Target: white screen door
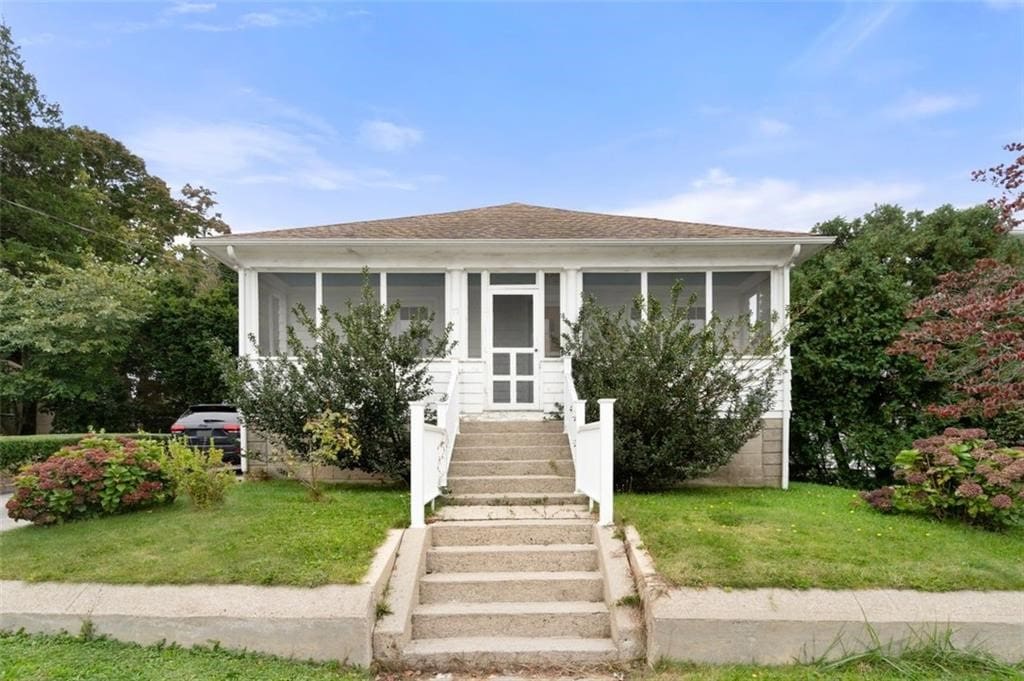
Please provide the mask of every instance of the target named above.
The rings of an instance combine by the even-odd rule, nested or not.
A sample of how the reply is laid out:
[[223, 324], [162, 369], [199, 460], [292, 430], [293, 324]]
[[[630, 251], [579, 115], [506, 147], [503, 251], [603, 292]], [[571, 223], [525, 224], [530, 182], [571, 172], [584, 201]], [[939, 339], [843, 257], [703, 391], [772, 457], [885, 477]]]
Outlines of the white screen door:
[[535, 292], [496, 293], [492, 295], [491, 317], [492, 323], [490, 368], [491, 402], [495, 408], [534, 408], [538, 401], [535, 331], [534, 327], [535, 305]]

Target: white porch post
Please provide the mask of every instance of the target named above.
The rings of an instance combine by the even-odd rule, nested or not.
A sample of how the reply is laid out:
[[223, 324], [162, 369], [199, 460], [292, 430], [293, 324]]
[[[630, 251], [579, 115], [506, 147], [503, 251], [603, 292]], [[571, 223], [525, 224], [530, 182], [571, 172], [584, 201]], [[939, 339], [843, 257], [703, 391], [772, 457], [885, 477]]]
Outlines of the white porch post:
[[[782, 418], [781, 488], [785, 490], [789, 488], [789, 456], [791, 401], [791, 386], [792, 374], [791, 351], [788, 341], [784, 350], [782, 384], [781, 410]], [[789, 317], [790, 295], [790, 266], [786, 265], [781, 270], [781, 297], [779, 315], [779, 323], [782, 330], [787, 330], [790, 322]]]
[[409, 402], [410, 412], [410, 519], [410, 528], [425, 528], [425, 507], [423, 491], [423, 462], [422, 458], [424, 425], [425, 419], [425, 403], [421, 401]]
[[598, 400], [600, 413], [600, 492], [599, 525], [608, 526], [613, 524], [614, 454], [614, 434], [613, 411], [615, 398], [603, 398]]
[[[238, 355], [249, 360], [247, 331], [248, 301], [248, 290], [249, 281], [255, 278], [251, 271], [239, 267], [237, 271], [238, 279]], [[243, 419], [240, 430], [240, 467], [243, 474], [248, 470], [247, 454], [248, 432]]]
[[465, 270], [458, 268], [448, 269], [446, 274], [447, 286], [446, 321], [454, 324], [453, 331], [453, 337], [457, 343], [453, 352], [453, 357], [460, 359], [468, 358], [468, 342], [469, 338], [468, 319], [467, 293], [466, 289], [467, 281]]

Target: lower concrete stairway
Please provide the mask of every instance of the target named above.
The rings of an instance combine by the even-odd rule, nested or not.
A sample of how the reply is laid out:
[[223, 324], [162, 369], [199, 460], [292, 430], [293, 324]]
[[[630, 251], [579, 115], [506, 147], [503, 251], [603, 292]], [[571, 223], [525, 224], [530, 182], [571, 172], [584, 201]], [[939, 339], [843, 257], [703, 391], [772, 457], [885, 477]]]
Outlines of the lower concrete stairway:
[[[599, 548], [602, 533], [610, 541], [611, 529], [596, 527], [583, 497], [574, 493], [575, 481], [568, 441], [559, 423], [539, 421], [464, 421], [457, 437], [448, 478], [450, 494], [428, 528], [423, 560], [411, 607], [411, 632], [400, 653], [401, 666], [420, 668], [594, 667], [633, 659], [637, 654], [638, 625], [617, 624]], [[625, 586], [617, 575], [617, 590], [632, 589], [631, 579]], [[630, 640], [622, 642], [612, 635], [626, 633]]]

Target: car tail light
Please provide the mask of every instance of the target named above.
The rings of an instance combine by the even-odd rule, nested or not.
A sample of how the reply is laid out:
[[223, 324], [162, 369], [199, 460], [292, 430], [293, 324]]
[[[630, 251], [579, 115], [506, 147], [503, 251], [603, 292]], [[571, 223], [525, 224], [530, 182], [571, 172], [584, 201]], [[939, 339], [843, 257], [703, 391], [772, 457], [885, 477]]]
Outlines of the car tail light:
[[176, 423], [171, 426], [170, 431], [173, 433], [179, 433], [185, 431], [185, 426], [177, 423]]
[[223, 429], [228, 432], [240, 432], [240, 424], [224, 424]]

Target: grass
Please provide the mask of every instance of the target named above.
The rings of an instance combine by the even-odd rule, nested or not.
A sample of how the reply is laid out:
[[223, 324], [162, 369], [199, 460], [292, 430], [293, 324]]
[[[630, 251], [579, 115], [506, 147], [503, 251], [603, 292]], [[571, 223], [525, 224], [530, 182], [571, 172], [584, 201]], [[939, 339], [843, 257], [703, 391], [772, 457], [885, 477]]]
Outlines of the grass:
[[66, 636], [30, 636], [22, 634], [0, 634], [0, 681], [33, 680], [61, 681], [102, 679], [106, 681], [164, 681], [250, 679], [265, 681], [292, 681], [297, 679], [343, 681], [367, 681], [370, 677], [363, 671], [331, 663], [300, 662], [262, 655], [233, 652], [215, 648], [199, 648], [185, 649], [174, 646], [155, 646], [145, 647], [102, 639], [88, 640]]
[[[329, 663], [302, 662], [258, 654], [233, 652], [211, 647], [185, 649], [174, 646], [144, 646], [81, 637], [0, 633], [0, 681], [50, 680], [59, 681], [102, 679], [110, 681], [259, 679], [265, 681], [302, 679], [312, 681], [368, 681], [372, 677], [366, 671]], [[898, 655], [891, 654], [883, 647], [833, 662], [775, 667], [746, 665], [726, 666], [662, 663], [653, 670], [639, 669], [614, 677], [633, 681], [794, 681], [798, 680], [887, 681], [1012, 679], [1021, 678], [1024, 668], [1002, 664], [983, 655], [952, 649], [942, 638]], [[383, 675], [379, 678], [433, 678], [432, 672]]]
[[357, 583], [364, 577], [375, 551], [390, 529], [408, 524], [408, 494], [372, 486], [329, 486], [325, 501], [311, 502], [307, 491], [294, 481], [246, 482], [230, 490], [225, 506], [201, 512], [182, 499], [162, 508], [47, 527], [29, 526], [0, 534], [0, 579], [35, 581], [101, 582], [120, 584], [244, 584], [314, 586], [332, 583]]
[[656, 494], [624, 494], [615, 496], [619, 522], [636, 526], [661, 575], [677, 586], [766, 587], [846, 589], [861, 588], [896, 588], [928, 591], [1024, 589], [1024, 561], [1020, 560], [1024, 539], [1024, 527], [998, 533], [916, 517], [885, 515], [859, 504], [853, 490], [809, 484], [793, 484], [790, 490], [715, 488], [688, 489]]

